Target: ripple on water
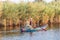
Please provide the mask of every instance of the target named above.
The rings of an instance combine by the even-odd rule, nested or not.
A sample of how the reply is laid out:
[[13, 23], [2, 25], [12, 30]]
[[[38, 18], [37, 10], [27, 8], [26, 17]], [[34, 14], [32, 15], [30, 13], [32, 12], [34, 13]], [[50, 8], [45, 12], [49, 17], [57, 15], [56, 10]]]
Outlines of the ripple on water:
[[34, 32], [32, 35], [32, 36], [28, 33], [23, 33], [25, 34], [20, 36], [20, 35], [7, 36], [3, 37], [3, 39], [1, 40], [59, 40], [60, 35], [58, 38], [58, 33], [59, 35], [58, 31], [56, 34], [53, 30], [49, 30], [47, 31]]
[[[0, 37], [0, 40], [60, 40], [60, 29], [59, 28], [55, 29], [56, 28], [45, 31], [36, 32], [32, 33], [32, 35], [29, 33], [25, 33], [21, 34], [19, 33], [13, 34], [15, 33], [7, 35]], [[55, 26], [54, 25], [54, 27], [55, 27]]]

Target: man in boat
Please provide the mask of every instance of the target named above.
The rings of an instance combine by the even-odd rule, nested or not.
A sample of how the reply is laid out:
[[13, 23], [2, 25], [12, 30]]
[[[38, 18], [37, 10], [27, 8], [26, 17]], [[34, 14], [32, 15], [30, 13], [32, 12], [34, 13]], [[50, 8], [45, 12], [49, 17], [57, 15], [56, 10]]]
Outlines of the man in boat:
[[33, 27], [31, 26], [29, 21], [26, 21], [25, 29], [33, 29]]
[[28, 30], [32, 30], [33, 28], [30, 21], [28, 20], [26, 20], [24, 28], [21, 28], [21, 31]]

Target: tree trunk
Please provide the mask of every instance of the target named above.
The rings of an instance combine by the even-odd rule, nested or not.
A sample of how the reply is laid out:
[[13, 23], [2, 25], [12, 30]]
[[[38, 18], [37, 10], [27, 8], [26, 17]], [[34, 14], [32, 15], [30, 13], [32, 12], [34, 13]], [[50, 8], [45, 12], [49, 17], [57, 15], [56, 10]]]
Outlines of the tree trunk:
[[19, 19], [17, 19], [16, 23], [16, 27], [14, 27], [18, 30], [20, 28], [19, 25]]
[[13, 28], [13, 24], [12, 26], [13, 22], [11, 18], [10, 19], [10, 30], [14, 29]]
[[6, 31], [6, 19], [3, 20], [4, 27], [4, 31]]
[[60, 22], [60, 14], [59, 16], [59, 24]]

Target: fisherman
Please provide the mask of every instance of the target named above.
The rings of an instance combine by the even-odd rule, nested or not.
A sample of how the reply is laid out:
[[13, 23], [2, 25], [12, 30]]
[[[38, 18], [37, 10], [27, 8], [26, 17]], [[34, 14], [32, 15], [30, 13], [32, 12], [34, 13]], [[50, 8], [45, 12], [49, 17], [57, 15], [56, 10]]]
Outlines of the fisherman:
[[33, 29], [33, 27], [31, 26], [29, 21], [27, 20], [26, 22], [25, 29]]

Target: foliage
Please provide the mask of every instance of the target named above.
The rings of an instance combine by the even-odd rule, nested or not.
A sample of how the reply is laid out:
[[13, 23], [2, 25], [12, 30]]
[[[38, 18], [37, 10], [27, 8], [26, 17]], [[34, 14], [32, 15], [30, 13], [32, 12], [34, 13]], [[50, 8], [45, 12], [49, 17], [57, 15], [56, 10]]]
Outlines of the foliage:
[[37, 3], [39, 2], [29, 3], [31, 2], [27, 3], [21, 3], [17, 4], [9, 2], [5, 2], [3, 5], [3, 16], [2, 14], [3, 18], [13, 18], [11, 19], [16, 20], [20, 18], [23, 20], [28, 19], [30, 18], [28, 17], [31, 17], [36, 20], [42, 19], [44, 17], [42, 16], [46, 16], [45, 15], [49, 17], [49, 19], [54, 17], [55, 15], [55, 11], [56, 13], [56, 14], [60, 15], [60, 2], [56, 2], [48, 3], [48, 4], [43, 2]]

